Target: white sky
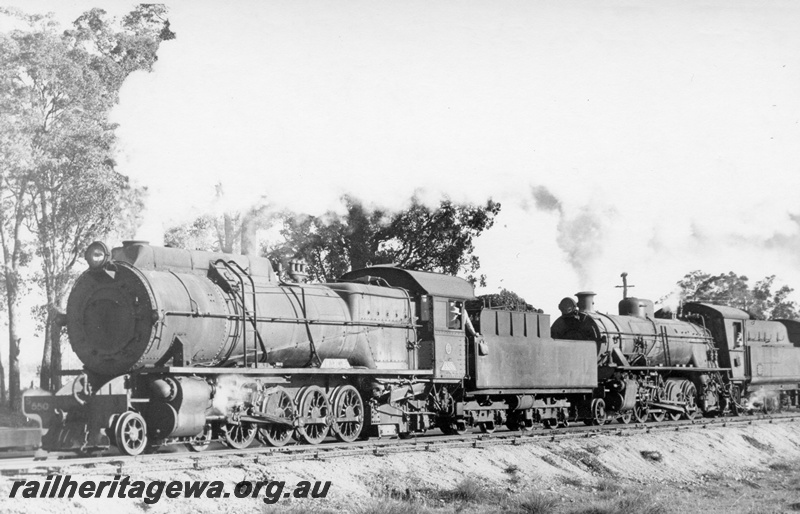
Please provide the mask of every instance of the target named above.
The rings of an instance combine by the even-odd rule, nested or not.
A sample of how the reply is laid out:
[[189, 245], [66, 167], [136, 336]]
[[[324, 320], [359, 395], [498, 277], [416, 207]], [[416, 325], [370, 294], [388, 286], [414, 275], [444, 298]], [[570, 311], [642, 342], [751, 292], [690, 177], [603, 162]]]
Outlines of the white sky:
[[[756, 280], [772, 273], [800, 290], [800, 217], [800, 173], [800, 3], [760, 2], [309, 1], [169, 2], [171, 23], [178, 39], [162, 44], [154, 73], [136, 73], [126, 84], [113, 118], [120, 123], [119, 170], [152, 190], [147, 222], [140, 236], [158, 243], [164, 227], [211, 208], [215, 183], [223, 181], [230, 206], [246, 206], [263, 195], [274, 204], [313, 213], [336, 207], [343, 192], [385, 207], [399, 207], [418, 189], [431, 200], [446, 192], [455, 200], [483, 201], [490, 196], [504, 205], [496, 224], [476, 245], [491, 292], [506, 286], [553, 315], [559, 299], [586, 287], [597, 291], [599, 309], [615, 311], [621, 271], [629, 272], [634, 294], [655, 299], [668, 292], [685, 273], [698, 268], [714, 273], [734, 271]], [[65, 24], [98, 3], [24, 0], [26, 12], [54, 11]], [[560, 200], [560, 210], [538, 210], [531, 190], [543, 186]], [[134, 6], [126, 2], [101, 2], [109, 12], [119, 16]]]

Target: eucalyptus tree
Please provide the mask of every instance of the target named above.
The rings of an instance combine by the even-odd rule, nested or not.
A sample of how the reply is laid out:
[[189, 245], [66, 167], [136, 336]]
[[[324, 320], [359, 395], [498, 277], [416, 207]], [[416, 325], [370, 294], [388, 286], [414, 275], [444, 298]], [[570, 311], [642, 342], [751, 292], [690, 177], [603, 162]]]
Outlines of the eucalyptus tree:
[[485, 204], [455, 203], [448, 199], [442, 199], [437, 206], [428, 206], [413, 196], [405, 210], [391, 211], [368, 207], [356, 199], [345, 196], [343, 200], [346, 210], [344, 216], [331, 211], [320, 216], [306, 216], [289, 213], [284, 213], [282, 233], [285, 241], [264, 250], [266, 254], [274, 260], [282, 262], [294, 257], [301, 257], [308, 263], [310, 276], [321, 281], [332, 280], [351, 269], [357, 269], [372, 264], [395, 264], [411, 269], [444, 273], [454, 275], [463, 274], [473, 282], [485, 282], [485, 277], [477, 274], [481, 262], [474, 252], [474, 239], [491, 227], [502, 205], [489, 199]]
[[0, 35], [0, 94], [4, 121], [0, 137], [13, 143], [5, 149], [12, 156], [1, 165], [4, 176], [3, 233], [6, 292], [11, 344], [9, 363], [9, 389], [13, 407], [19, 404], [18, 334], [11, 319], [18, 314], [19, 268], [26, 255], [21, 237], [23, 224], [34, 237], [33, 250], [42, 263], [36, 279], [46, 293], [45, 334], [40, 381], [42, 388], [59, 388], [61, 319], [58, 311], [63, 304], [75, 263], [87, 244], [111, 231], [121, 216], [120, 201], [133, 193], [127, 178], [116, 171], [114, 158], [115, 126], [109, 120], [109, 113], [117, 102], [119, 90], [127, 76], [135, 70], [151, 70], [160, 42], [175, 37], [169, 28], [165, 7], [158, 5], [141, 5], [119, 21], [109, 17], [100, 9], [93, 9], [80, 16], [69, 30], [63, 31], [48, 17], [10, 13], [27, 22], [29, 27]]

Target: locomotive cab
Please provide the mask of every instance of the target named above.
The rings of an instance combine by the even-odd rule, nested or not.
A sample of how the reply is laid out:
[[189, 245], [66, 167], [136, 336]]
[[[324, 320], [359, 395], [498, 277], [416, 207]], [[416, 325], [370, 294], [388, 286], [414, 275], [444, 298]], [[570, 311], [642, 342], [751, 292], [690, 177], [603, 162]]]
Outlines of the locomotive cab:
[[683, 306], [683, 318], [706, 326], [710, 329], [719, 353], [720, 365], [731, 369], [732, 395], [736, 403], [749, 410], [755, 408], [769, 412], [778, 409], [782, 405], [797, 405], [800, 401], [800, 341], [797, 321], [785, 320], [774, 321], [752, 319], [745, 311], [729, 307], [690, 301]]
[[364, 281], [380, 279], [393, 286], [408, 291], [416, 305], [417, 331], [418, 342], [409, 346], [409, 357], [419, 369], [432, 370], [434, 378], [460, 380], [464, 378], [466, 366], [465, 331], [467, 314], [464, 307], [466, 301], [474, 298], [474, 289], [465, 279], [433, 273], [407, 270], [393, 266], [373, 266], [373, 267], [352, 271], [342, 276], [339, 281], [346, 282], [359, 280]]

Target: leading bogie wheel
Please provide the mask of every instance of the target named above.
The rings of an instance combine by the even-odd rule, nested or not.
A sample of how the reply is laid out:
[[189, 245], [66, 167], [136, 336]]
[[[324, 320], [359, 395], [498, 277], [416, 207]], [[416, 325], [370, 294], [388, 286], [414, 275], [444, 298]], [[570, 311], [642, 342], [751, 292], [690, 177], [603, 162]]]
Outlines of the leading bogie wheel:
[[[282, 418], [293, 423], [295, 416], [295, 408], [289, 393], [283, 388], [278, 385], [263, 401], [261, 407], [261, 411], [265, 414]], [[277, 447], [285, 445], [291, 438], [295, 427], [291, 425], [273, 423], [263, 426], [258, 429], [258, 437], [261, 442], [268, 445]]]
[[296, 435], [300, 441], [310, 444], [319, 444], [324, 440], [328, 433], [331, 422], [331, 414], [330, 404], [326, 394], [319, 386], [308, 386], [300, 390], [298, 404], [298, 412], [301, 419], [301, 424], [296, 430]]
[[333, 393], [332, 397], [333, 419], [331, 430], [338, 441], [347, 442], [351, 442], [356, 440], [362, 432], [364, 425], [364, 408], [360, 393], [352, 385], [344, 385], [336, 388]]
[[114, 435], [115, 443], [121, 452], [126, 455], [133, 456], [139, 455], [144, 452], [147, 447], [148, 440], [146, 423], [144, 419], [139, 413], [131, 411], [126, 411], [117, 418], [114, 428]]
[[106, 435], [109, 441], [109, 446], [117, 446], [115, 434], [116, 423], [120, 416], [119, 414], [113, 414], [110, 418], [106, 429], [105, 430]]

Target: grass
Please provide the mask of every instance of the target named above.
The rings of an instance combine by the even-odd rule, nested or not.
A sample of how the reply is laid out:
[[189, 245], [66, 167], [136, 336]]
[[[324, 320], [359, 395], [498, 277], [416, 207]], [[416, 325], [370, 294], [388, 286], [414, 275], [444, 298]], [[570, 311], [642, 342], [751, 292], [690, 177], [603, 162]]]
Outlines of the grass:
[[767, 466], [772, 470], [775, 471], [790, 471], [794, 469], [794, 466], [787, 462], [781, 461], [779, 462], [772, 463]]
[[505, 512], [524, 514], [548, 514], [553, 512], [559, 504], [558, 500], [553, 496], [535, 492], [530, 492], [509, 502], [508, 509], [504, 509]]
[[[720, 472], [703, 475], [693, 482], [673, 482], [661, 481], [645, 484], [635, 481], [605, 477], [580, 478], [566, 473], [548, 480], [522, 473], [514, 464], [506, 464], [501, 469], [504, 476], [494, 481], [471, 476], [446, 489], [439, 489], [421, 480], [413, 473], [380, 474], [380, 488], [376, 488], [372, 497], [345, 509], [352, 514], [501, 514], [660, 514], [702, 512], [713, 514], [743, 513], [800, 512], [800, 463], [777, 458], [766, 470], [733, 470], [731, 476]], [[303, 512], [335, 512], [331, 505], [311, 502], [297, 503], [292, 502], [263, 508], [263, 513], [296, 514]], [[516, 476], [521, 481], [514, 485], [508, 483]]]
[[277, 503], [279, 504], [263, 505], [261, 507], [260, 514], [304, 514], [312, 512], [316, 514], [337, 514], [339, 511], [335, 509], [327, 509], [317, 504], [309, 503], [303, 503], [285, 504]]
[[610, 493], [614, 493], [618, 492], [621, 488], [618, 481], [609, 479], [601, 479], [594, 486], [598, 491], [603, 492]]
[[427, 514], [435, 511], [424, 505], [407, 501], [389, 500], [373, 501], [353, 512], [359, 514]]
[[499, 491], [487, 487], [480, 481], [472, 477], [467, 477], [454, 487], [454, 488], [438, 492], [436, 495], [438, 499], [450, 502], [483, 503], [493, 502], [498, 500], [504, 495]]
[[603, 501], [575, 510], [570, 511], [570, 514], [667, 514], [666, 507], [647, 493], [631, 493], [626, 494], [615, 500], [609, 500]]
[[577, 488], [583, 487], [585, 485], [582, 479], [578, 477], [571, 476], [567, 476], [561, 475], [563, 476], [558, 477], [562, 484], [572, 487]]

